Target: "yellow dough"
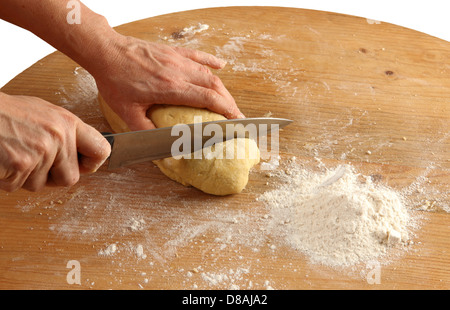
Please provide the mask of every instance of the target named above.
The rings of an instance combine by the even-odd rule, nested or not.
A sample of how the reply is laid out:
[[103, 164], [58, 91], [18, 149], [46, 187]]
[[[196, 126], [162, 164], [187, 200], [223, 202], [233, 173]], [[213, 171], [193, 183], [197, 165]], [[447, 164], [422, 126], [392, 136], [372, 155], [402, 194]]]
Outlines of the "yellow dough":
[[[260, 155], [259, 150], [255, 141], [251, 139], [241, 138], [237, 138], [213, 145], [197, 152], [203, 152], [203, 159], [198, 159], [192, 154], [191, 159], [180, 158], [182, 159], [168, 158], [153, 161], [166, 176], [186, 186], [193, 186], [207, 193], [215, 195], [226, 195], [240, 193], [247, 186], [250, 169], [260, 161]], [[163, 127], [173, 126], [177, 124], [187, 124], [194, 123], [194, 116], [201, 116], [203, 122], [226, 119], [223, 116], [208, 110], [184, 106], [178, 106], [158, 105], [151, 108], [147, 115], [158, 128]], [[111, 109], [99, 95], [100, 109], [110, 125], [115, 132], [126, 132], [130, 130], [120, 117], [115, 113]], [[241, 160], [237, 154], [240, 147], [245, 147], [245, 155]], [[226, 156], [227, 152], [234, 152], [233, 156]]]

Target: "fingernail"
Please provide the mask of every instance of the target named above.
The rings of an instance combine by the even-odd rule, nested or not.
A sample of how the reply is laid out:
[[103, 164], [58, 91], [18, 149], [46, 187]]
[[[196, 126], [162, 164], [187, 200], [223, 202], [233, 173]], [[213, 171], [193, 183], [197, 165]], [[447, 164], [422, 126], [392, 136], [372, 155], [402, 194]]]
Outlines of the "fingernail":
[[227, 63], [227, 61], [222, 59], [217, 59], [219, 60], [219, 64], [221, 68], [225, 67]]
[[240, 112], [239, 111], [238, 118], [242, 119], [245, 118], [246, 118], [245, 115]]
[[99, 164], [99, 161], [92, 158], [86, 157], [82, 157], [81, 160], [81, 164], [83, 167], [85, 171], [85, 173], [89, 174], [94, 173], [100, 168], [101, 164]]

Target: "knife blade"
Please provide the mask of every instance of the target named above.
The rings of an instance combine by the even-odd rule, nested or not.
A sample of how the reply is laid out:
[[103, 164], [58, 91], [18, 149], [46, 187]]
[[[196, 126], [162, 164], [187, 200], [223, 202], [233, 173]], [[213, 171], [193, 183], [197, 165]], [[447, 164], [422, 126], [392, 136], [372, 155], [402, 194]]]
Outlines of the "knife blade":
[[111, 145], [111, 153], [109, 159], [108, 169], [113, 169], [138, 163], [160, 159], [174, 156], [173, 147], [175, 142], [181, 143], [179, 139], [186, 139], [188, 147], [183, 143], [183, 148], [175, 150], [177, 155], [189, 154], [218, 142], [221, 142], [238, 137], [243, 137], [255, 139], [259, 136], [269, 135], [268, 134], [292, 123], [292, 120], [280, 118], [266, 118], [255, 118], [233, 119], [187, 124], [180, 124], [170, 127], [158, 128], [154, 129], [121, 133], [102, 133]]

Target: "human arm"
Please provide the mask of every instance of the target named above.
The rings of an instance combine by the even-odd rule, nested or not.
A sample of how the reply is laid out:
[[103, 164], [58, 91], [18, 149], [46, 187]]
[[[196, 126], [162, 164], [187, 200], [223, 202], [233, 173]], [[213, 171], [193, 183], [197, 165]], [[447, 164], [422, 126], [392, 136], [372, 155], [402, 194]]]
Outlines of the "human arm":
[[164, 104], [187, 105], [206, 108], [230, 118], [243, 117], [234, 100], [219, 78], [210, 71], [208, 67], [218, 69], [224, 67], [224, 62], [208, 53], [149, 42], [121, 35], [112, 29], [104, 17], [92, 11], [80, 2], [76, 1], [80, 6], [80, 24], [71, 24], [67, 22], [67, 1], [59, 0], [1, 0], [0, 5], [0, 17], [32, 32], [71, 58], [93, 75], [96, 81], [101, 95], [111, 107], [128, 125], [133, 130], [149, 129], [154, 127], [152, 123], [146, 116], [146, 111], [154, 104]]
[[0, 92], [0, 190], [13, 191], [23, 188], [32, 191], [40, 190], [45, 186], [72, 186], [79, 180], [80, 174], [94, 172], [100, 167], [109, 155], [110, 151], [110, 145], [97, 130], [86, 124], [73, 114], [66, 110], [36, 97], [24, 96], [13, 96]]

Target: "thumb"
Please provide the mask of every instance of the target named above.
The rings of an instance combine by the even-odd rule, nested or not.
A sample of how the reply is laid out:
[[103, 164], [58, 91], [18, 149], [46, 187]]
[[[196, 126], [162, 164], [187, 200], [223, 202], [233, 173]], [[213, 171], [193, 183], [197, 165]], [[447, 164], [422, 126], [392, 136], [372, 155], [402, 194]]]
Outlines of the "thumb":
[[77, 150], [79, 154], [79, 165], [80, 173], [91, 173], [96, 172], [109, 156], [111, 152], [111, 147], [108, 141], [104, 138], [102, 134], [92, 127], [82, 122], [81, 122], [77, 128], [77, 135], [76, 140], [77, 146]]

